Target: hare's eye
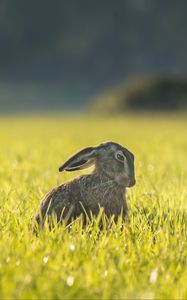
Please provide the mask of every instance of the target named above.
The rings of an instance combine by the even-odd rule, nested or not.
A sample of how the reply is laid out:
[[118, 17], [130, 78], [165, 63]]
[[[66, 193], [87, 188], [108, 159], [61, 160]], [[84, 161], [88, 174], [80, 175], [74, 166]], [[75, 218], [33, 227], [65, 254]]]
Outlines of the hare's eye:
[[122, 153], [118, 152], [117, 152], [115, 156], [117, 160], [122, 161], [120, 162], [124, 162], [125, 157], [124, 156]]
[[124, 160], [124, 158], [121, 154], [117, 154], [117, 158], [120, 160]]

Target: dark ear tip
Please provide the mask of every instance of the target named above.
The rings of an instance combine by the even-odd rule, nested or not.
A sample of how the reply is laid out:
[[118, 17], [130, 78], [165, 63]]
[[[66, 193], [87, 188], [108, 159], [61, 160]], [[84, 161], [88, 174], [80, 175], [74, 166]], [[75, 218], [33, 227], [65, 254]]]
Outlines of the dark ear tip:
[[62, 166], [60, 167], [59, 168], [59, 172], [62, 172], [64, 170]]

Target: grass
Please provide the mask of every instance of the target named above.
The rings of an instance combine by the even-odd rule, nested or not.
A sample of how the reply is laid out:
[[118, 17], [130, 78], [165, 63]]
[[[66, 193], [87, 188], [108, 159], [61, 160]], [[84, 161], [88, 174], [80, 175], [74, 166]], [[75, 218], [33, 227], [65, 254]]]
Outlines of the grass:
[[[156, 299], [187, 299], [187, 167], [187, 117], [183, 116], [141, 116], [137, 115], [106, 119], [92, 118], [78, 116], [14, 117], [0, 117], [0, 135], [1, 139], [0, 156], [0, 193], [0, 230], [1, 234], [0, 243], [0, 298], [17, 298], [21, 299], [48, 298], [105, 298], [117, 299], [121, 298]], [[129, 215], [124, 227], [120, 230], [120, 222], [116, 225], [112, 225], [110, 230], [99, 231], [97, 220], [93, 220], [83, 231], [78, 219], [69, 230], [63, 228], [57, 228], [51, 232], [47, 229], [40, 233], [38, 237], [34, 236], [29, 228], [36, 210], [43, 195], [53, 187], [80, 174], [80, 172], [70, 173], [58, 173], [58, 167], [72, 154], [83, 147], [96, 144], [106, 140], [113, 140], [126, 146], [136, 155], [136, 171], [137, 185], [128, 192]]]

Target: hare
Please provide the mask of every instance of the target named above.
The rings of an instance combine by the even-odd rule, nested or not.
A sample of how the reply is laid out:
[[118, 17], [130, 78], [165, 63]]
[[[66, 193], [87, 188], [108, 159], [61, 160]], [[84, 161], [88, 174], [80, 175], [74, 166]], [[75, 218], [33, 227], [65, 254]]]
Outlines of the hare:
[[92, 165], [96, 165], [92, 173], [78, 177], [53, 189], [46, 195], [42, 201], [39, 209], [35, 216], [35, 220], [39, 225], [43, 226], [46, 218], [50, 221], [54, 215], [58, 223], [64, 220], [68, 224], [77, 217], [81, 215], [86, 222], [86, 215], [98, 215], [101, 206], [109, 219], [112, 215], [116, 223], [119, 215], [122, 215], [123, 219], [127, 213], [126, 188], [135, 185], [134, 156], [129, 150], [114, 142], [105, 142], [95, 147], [89, 147], [82, 150], [74, 155], [65, 162], [59, 169], [60, 172], [64, 171], [71, 171], [82, 170]]

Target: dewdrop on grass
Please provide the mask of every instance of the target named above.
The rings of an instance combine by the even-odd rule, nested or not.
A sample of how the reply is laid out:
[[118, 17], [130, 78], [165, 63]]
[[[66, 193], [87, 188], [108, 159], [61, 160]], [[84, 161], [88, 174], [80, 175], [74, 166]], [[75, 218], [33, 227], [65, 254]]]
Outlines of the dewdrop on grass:
[[47, 256], [43, 258], [43, 262], [46, 264], [48, 261], [49, 257]]
[[156, 269], [152, 270], [152, 271], [150, 275], [150, 283], [154, 284], [155, 283], [156, 283], [158, 275], [158, 271], [159, 270]]
[[72, 251], [72, 253], [75, 249], [75, 245], [71, 244], [73, 245], [70, 245], [70, 251]]
[[74, 277], [73, 276], [69, 276], [67, 279], [66, 284], [67, 282], [67, 285], [71, 287], [72, 285], [73, 287], [74, 281]]

